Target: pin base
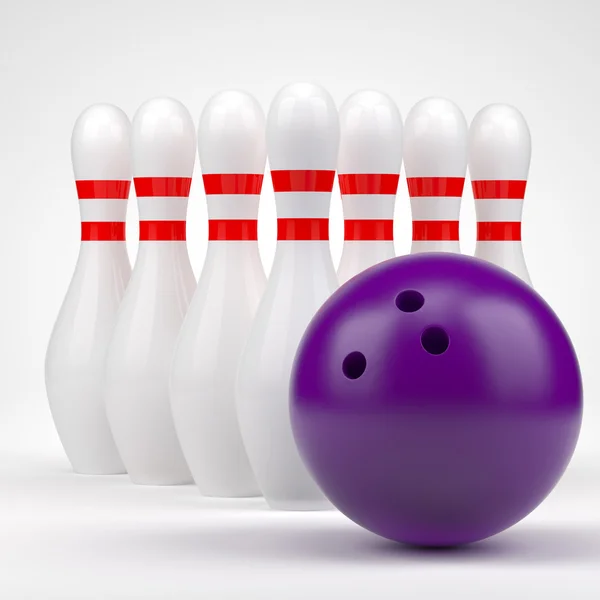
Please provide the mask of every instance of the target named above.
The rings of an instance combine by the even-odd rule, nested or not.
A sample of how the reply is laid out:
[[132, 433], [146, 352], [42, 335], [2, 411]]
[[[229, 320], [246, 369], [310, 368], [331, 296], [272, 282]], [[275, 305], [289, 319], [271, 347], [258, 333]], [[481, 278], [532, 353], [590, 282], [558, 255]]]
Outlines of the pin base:
[[100, 476], [123, 475], [128, 473], [124, 467], [104, 468], [87, 468], [73, 467], [73, 471], [76, 475], [89, 476]]
[[285, 511], [314, 511], [333, 510], [334, 508], [330, 502], [324, 499], [322, 500], [282, 500], [266, 499], [268, 505], [272, 510]]
[[157, 478], [147, 477], [149, 478], [134, 476], [136, 477], [130, 475], [131, 482], [137, 485], [158, 486], [188, 485], [193, 484], [193, 480], [190, 478], [176, 478], [178, 479]]
[[202, 496], [207, 498], [222, 499], [233, 499], [254, 498], [258, 498], [262, 496], [260, 492], [256, 490], [242, 491], [232, 491], [224, 492], [226, 491], [206, 490], [199, 487], [199, 491]]

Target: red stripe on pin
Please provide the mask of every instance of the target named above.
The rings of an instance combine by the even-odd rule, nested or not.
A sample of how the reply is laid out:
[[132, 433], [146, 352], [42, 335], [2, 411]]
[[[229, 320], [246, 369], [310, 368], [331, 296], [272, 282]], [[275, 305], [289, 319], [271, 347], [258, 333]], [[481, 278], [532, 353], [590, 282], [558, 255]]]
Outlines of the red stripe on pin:
[[186, 241], [186, 221], [140, 221], [139, 228], [139, 241]]
[[459, 221], [441, 221], [413, 221], [413, 241], [459, 241]]
[[209, 241], [257, 241], [257, 220], [209, 219]]
[[239, 194], [254, 195], [259, 195], [261, 191], [263, 179], [263, 174], [203, 174], [203, 181], [206, 195], [219, 195], [228, 194], [235, 195]]
[[340, 191], [344, 195], [371, 194], [377, 194], [396, 195], [399, 181], [399, 174], [338, 174]]
[[524, 199], [527, 181], [525, 180], [480, 180], [478, 181], [472, 181], [473, 194], [475, 199]]
[[393, 220], [386, 219], [386, 220], [369, 219], [361, 220], [350, 220], [348, 219], [344, 221], [344, 241], [393, 241]]
[[185, 197], [189, 196], [192, 178], [187, 177], [137, 177], [133, 179], [137, 197]]
[[125, 222], [81, 222], [81, 241], [125, 241], [125, 232], [126, 234]]
[[521, 222], [477, 222], [477, 241], [521, 241]]
[[413, 177], [407, 179], [408, 189], [410, 197], [461, 197], [463, 192], [465, 177]]
[[332, 192], [335, 175], [335, 170], [273, 170], [271, 174], [274, 192]]
[[127, 199], [129, 195], [131, 181], [127, 180], [76, 180], [77, 195], [79, 199]]
[[329, 239], [329, 222], [327, 218], [281, 218], [277, 220], [277, 240], [294, 241], [325, 241]]

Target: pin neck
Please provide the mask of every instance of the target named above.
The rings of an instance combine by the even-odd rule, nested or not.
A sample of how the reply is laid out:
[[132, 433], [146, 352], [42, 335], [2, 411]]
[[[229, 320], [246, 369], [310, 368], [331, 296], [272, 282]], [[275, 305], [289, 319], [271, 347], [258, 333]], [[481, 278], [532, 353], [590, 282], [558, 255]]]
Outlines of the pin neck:
[[137, 197], [188, 197], [190, 192], [192, 177], [134, 177], [134, 184]]
[[80, 200], [103, 199], [119, 199], [128, 200], [131, 182], [128, 180], [76, 180], [77, 195]]
[[411, 198], [426, 197], [462, 197], [465, 177], [407, 177], [407, 182], [409, 194]]
[[258, 206], [264, 175], [260, 173], [226, 173], [224, 174], [203, 174], [203, 181], [207, 200], [209, 244], [216, 242], [256, 242], [258, 229]]
[[209, 242], [237, 241], [252, 242], [256, 242], [258, 238], [258, 223], [257, 219], [209, 219], [208, 226]]
[[277, 241], [329, 241], [329, 220], [326, 218], [277, 218]]
[[458, 246], [459, 238], [459, 223], [460, 203], [464, 188], [465, 177], [407, 177], [407, 184], [411, 202], [411, 209], [413, 217], [412, 230], [412, 241], [419, 243], [451, 243]]
[[338, 174], [341, 195], [396, 195], [399, 181], [399, 174]]
[[365, 174], [347, 174], [338, 175], [344, 216], [344, 241], [393, 241], [393, 218], [395, 201], [399, 180], [399, 174], [379, 174], [375, 173]]
[[473, 194], [476, 202], [477, 224], [477, 242], [521, 242], [521, 213], [527, 182], [526, 180], [473, 180], [472, 184]]
[[502, 241], [521, 242], [521, 222], [477, 222], [477, 241]]
[[139, 242], [159, 242], [172, 241], [181, 242], [186, 240], [186, 217], [188, 198], [192, 180], [191, 177], [134, 177], [134, 184], [138, 201], [140, 218], [139, 233]]
[[524, 199], [527, 181], [525, 180], [474, 180], [472, 183], [473, 195], [476, 200], [483, 199]]
[[344, 219], [344, 241], [380, 241], [382, 242], [393, 241], [393, 219]]
[[325, 241], [329, 240], [328, 221], [330, 199], [336, 171], [330, 170], [271, 170], [278, 218], [277, 223], [277, 241]]
[[252, 174], [242, 173], [232, 174], [229, 173], [225, 174], [203, 174], [203, 181], [206, 195], [260, 195], [264, 176], [263, 174]]
[[332, 192], [335, 175], [335, 170], [271, 170], [271, 174], [274, 192]]
[[158, 221], [142, 220], [139, 225], [139, 238], [140, 242], [186, 241], [186, 221], [166, 221], [162, 220]]
[[81, 241], [105, 241], [109, 242], [125, 240], [125, 225], [127, 204], [130, 188], [130, 180], [76, 180], [77, 196], [78, 194], [81, 220]]
[[433, 220], [429, 221], [413, 221], [412, 232], [412, 241], [459, 241], [459, 222], [456, 220], [444, 221], [446, 220]]
[[126, 238], [126, 231], [125, 222], [95, 222], [85, 221], [81, 223], [81, 242], [124, 242]]

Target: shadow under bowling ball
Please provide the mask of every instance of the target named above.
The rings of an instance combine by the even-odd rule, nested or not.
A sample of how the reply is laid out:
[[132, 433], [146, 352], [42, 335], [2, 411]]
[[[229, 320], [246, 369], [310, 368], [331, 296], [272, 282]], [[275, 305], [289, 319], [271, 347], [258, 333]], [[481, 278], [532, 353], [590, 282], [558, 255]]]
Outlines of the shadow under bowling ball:
[[356, 276], [334, 293], [312, 320], [299, 347], [293, 369], [290, 399], [293, 430], [302, 458], [327, 497], [340, 511], [363, 527], [386, 538], [418, 546], [453, 546], [481, 540], [514, 525], [540, 504], [558, 482], [572, 456], [580, 430], [582, 414], [582, 384], [577, 358], [568, 336], [556, 315], [536, 292], [512, 274], [481, 260], [457, 254], [418, 254], [386, 261]]

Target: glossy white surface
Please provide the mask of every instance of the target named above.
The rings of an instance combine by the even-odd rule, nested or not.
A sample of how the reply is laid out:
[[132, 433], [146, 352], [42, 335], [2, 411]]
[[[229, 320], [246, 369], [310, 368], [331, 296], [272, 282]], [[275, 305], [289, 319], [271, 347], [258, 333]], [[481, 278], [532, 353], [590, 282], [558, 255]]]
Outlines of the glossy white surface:
[[225, 173], [244, 174], [264, 174], [266, 161], [265, 118], [261, 106], [251, 94], [240, 90], [225, 90], [214, 95], [203, 108], [198, 127], [198, 153], [203, 174], [218, 174]]
[[[293, 439], [289, 411], [289, 382], [293, 360], [300, 340], [310, 320], [321, 305], [338, 286], [328, 241], [286, 241], [278, 241], [270, 276], [240, 361], [236, 390], [238, 414], [243, 440], [260, 488], [271, 508], [293, 510], [330, 508], [329, 504], [312, 479], [302, 462]], [[271, 169], [306, 169], [335, 170], [339, 143], [339, 118], [334, 102], [324, 88], [304, 83], [285, 86], [273, 100], [267, 120], [267, 148]], [[277, 214], [301, 217], [329, 215], [330, 193], [314, 194], [320, 205], [314, 206], [316, 214], [309, 215], [306, 206], [313, 192], [290, 193], [275, 193]]]
[[132, 156], [134, 177], [191, 177], [194, 167], [196, 148], [196, 131], [191, 117], [186, 107], [176, 99], [166, 97], [152, 99], [145, 102], [138, 108], [132, 122]]
[[464, 177], [466, 172], [468, 129], [467, 122], [460, 108], [453, 102], [444, 98], [424, 98], [413, 106], [407, 116], [404, 129], [404, 164], [407, 177]]
[[339, 110], [340, 128], [339, 158], [337, 162], [339, 174], [354, 173], [399, 173], [402, 162], [402, 144], [403, 126], [400, 112], [393, 99], [383, 92], [372, 90], [361, 90], [351, 95], [344, 101]]
[[469, 130], [469, 172], [472, 180], [527, 180], [531, 157], [531, 135], [526, 121], [522, 114], [514, 107], [504, 104], [491, 104], [481, 109], [474, 117]]
[[[260, 494], [241, 439], [235, 404], [235, 379], [240, 355], [265, 286], [266, 280], [256, 240], [232, 241], [209, 241], [204, 266], [193, 298], [179, 336], [172, 367], [170, 392], [173, 415], [181, 446], [195, 481], [202, 494], [209, 496], [234, 497], [255, 496]], [[264, 114], [256, 100], [244, 92], [228, 91], [215, 95], [203, 110], [198, 129], [198, 148], [201, 168], [204, 174], [264, 174], [266, 159]], [[208, 217], [222, 219], [258, 219], [258, 194], [208, 195]]]
[[[340, 108], [340, 142], [338, 162], [338, 174], [399, 174], [402, 162], [402, 120], [401, 115], [394, 101], [384, 93], [374, 90], [361, 90], [348, 97]], [[393, 240], [345, 240], [337, 272], [340, 285], [366, 268], [395, 256], [394, 244]], [[383, 194], [371, 194], [349, 195], [341, 194], [344, 219], [394, 219], [395, 195]]]
[[[472, 181], [487, 180], [527, 180], [531, 158], [531, 135], [527, 124], [522, 114], [514, 107], [504, 104], [492, 104], [481, 109], [473, 119], [469, 132], [469, 172]], [[489, 261], [508, 270], [531, 285], [531, 281], [525, 260], [521, 241], [496, 241], [478, 240], [475, 249], [475, 256]], [[477, 221], [490, 222], [521, 222], [523, 199], [475, 199], [475, 206]]]
[[[83, 241], [74, 273], [52, 333], [46, 354], [45, 371], [46, 390], [53, 418], [64, 449], [75, 471], [90, 474], [112, 474], [125, 472], [108, 424], [104, 401], [104, 365], [106, 351], [115, 321], [118, 308], [131, 272], [125, 241]], [[130, 123], [124, 112], [115, 106], [102, 104], [92, 106], [85, 110], [76, 121], [71, 140], [72, 163], [76, 180], [131, 180], [130, 143]], [[82, 221], [125, 221], [127, 201], [122, 199], [84, 199], [79, 201]]]
[[[176, 484], [191, 482], [191, 476], [176, 436], [169, 400], [168, 383], [174, 345], [196, 284], [185, 241], [141, 241], [130, 283], [123, 299], [107, 357], [107, 405], [109, 420], [119, 450], [132, 481], [143, 484]], [[192, 177], [195, 153], [195, 134], [193, 122], [186, 108], [176, 100], [157, 99], [148, 101], [139, 108], [133, 120], [132, 146], [134, 177]], [[168, 197], [159, 200], [165, 220], [176, 219], [172, 206], [187, 204], [187, 199]], [[157, 198], [139, 197], [138, 202], [140, 220], [146, 220], [149, 206], [156, 210]]]
[[[431, 97], [419, 101], [409, 112], [406, 118], [404, 132], [404, 165], [407, 178], [452, 177], [465, 177], [467, 165], [468, 127], [465, 117], [459, 107], [451, 101], [444, 98]], [[459, 221], [461, 197], [445, 197], [415, 197], [410, 200], [413, 220], [438, 220]], [[425, 251], [460, 252], [460, 241], [429, 241], [414, 241], [411, 248], [413, 254]]]
[[76, 121], [71, 138], [71, 157], [75, 180], [130, 180], [132, 175], [130, 140], [131, 125], [127, 116], [120, 108], [110, 104], [94, 104], [83, 111]]
[[266, 138], [270, 169], [332, 170], [336, 169], [340, 132], [339, 117], [334, 101], [328, 92], [320, 86], [310, 83], [293, 83], [283, 87], [272, 100], [267, 121]]

